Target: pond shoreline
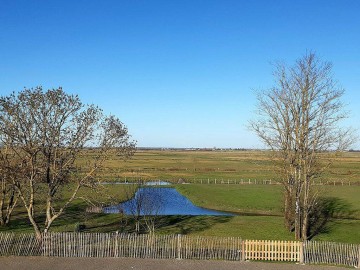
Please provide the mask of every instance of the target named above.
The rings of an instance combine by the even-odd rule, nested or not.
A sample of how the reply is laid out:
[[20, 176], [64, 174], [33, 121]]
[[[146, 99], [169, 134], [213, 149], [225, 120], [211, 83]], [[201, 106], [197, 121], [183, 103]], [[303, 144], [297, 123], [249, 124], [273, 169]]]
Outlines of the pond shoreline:
[[210, 209], [194, 205], [186, 196], [182, 194], [175, 188], [167, 185], [160, 188], [157, 186], [142, 186], [138, 188], [133, 198], [117, 205], [109, 206], [103, 208], [103, 213], [123, 213], [127, 215], [137, 214], [138, 215], [156, 215], [160, 216], [169, 215], [192, 215], [197, 216], [201, 215], [212, 216], [233, 216], [236, 214], [228, 212]]

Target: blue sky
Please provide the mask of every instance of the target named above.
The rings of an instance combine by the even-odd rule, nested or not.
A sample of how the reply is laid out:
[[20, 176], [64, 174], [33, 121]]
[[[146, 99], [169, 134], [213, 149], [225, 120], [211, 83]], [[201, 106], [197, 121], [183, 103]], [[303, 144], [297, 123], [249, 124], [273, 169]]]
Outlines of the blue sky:
[[315, 51], [323, 59], [334, 63], [334, 76], [347, 91], [344, 97], [352, 116], [344, 123], [360, 130], [360, 15], [360, 0], [299, 1], [229, 1], [225, 0], [211, 1], [182, 0], [152, 1], [147, 0], [107, 1], [78, 0], [74, 1], [0, 0], [0, 95], [6, 95], [12, 92], [41, 85], [46, 89], [62, 86], [65, 91], [78, 94], [84, 102], [97, 104], [107, 113], [115, 114], [125, 123], [139, 146], [188, 147], [242, 147], [247, 148], [262, 147], [261, 143], [246, 127], [249, 119], [253, 118], [256, 102], [253, 90], [271, 87], [273, 83], [271, 62], [281, 60], [290, 64], [310, 50]]

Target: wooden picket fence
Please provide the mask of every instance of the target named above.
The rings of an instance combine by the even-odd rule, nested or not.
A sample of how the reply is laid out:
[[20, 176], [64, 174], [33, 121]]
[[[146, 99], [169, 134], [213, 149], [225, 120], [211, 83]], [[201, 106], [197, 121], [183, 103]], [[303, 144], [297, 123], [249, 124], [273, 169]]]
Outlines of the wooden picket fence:
[[269, 261], [285, 261], [309, 264], [322, 264], [343, 265], [353, 267], [360, 267], [360, 245], [308, 241], [304, 242], [290, 241], [244, 240], [237, 237], [214, 237], [171, 235], [144, 235], [109, 233], [77, 233], [66, 232], [62, 233], [49, 233], [43, 234], [42, 239], [38, 240], [33, 234], [0, 233], [0, 256], [40, 256], [63, 257], [127, 257], [138, 258], [171, 259], [229, 260], [234, 261], [256, 260]]
[[245, 260], [261, 260], [278, 261], [282, 261], [303, 262], [302, 253], [302, 243], [294, 241], [279, 241], [257, 240], [245, 240], [244, 257]]

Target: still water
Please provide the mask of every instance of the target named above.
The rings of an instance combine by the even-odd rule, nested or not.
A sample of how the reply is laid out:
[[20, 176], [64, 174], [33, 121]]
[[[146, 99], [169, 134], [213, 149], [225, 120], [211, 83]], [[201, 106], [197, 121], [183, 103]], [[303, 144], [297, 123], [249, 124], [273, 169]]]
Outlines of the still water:
[[203, 208], [196, 206], [186, 197], [181, 194], [174, 188], [165, 188], [143, 187], [138, 189], [133, 198], [121, 204], [107, 207], [102, 210], [106, 213], [117, 213], [121, 212], [125, 214], [154, 215], [203, 215], [226, 216], [232, 216], [232, 214]]

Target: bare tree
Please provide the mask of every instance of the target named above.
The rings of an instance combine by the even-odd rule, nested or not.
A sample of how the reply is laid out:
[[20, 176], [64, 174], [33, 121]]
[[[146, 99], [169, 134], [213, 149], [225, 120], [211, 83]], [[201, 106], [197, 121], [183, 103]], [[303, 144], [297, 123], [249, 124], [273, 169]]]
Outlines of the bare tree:
[[15, 156], [13, 152], [9, 150], [8, 146], [2, 146], [0, 149], [0, 181], [1, 185], [0, 194], [0, 225], [2, 226], [7, 225], [10, 221], [11, 216], [14, 209], [16, 207], [19, 196], [19, 194], [13, 184], [13, 180], [19, 172], [19, 167], [14, 164]]
[[141, 186], [141, 182], [136, 182], [132, 183], [125, 183], [125, 190], [124, 188], [125, 196], [125, 201], [122, 205], [123, 208], [118, 209], [120, 213], [124, 213], [125, 215], [129, 214], [133, 217], [135, 224], [135, 231], [137, 234], [140, 233], [142, 209], [144, 201], [143, 197], [141, 195], [137, 194], [137, 192]]
[[[76, 197], [80, 188], [85, 187], [95, 188], [102, 182], [96, 178], [96, 172], [103, 167], [103, 162], [112, 154], [127, 157], [133, 153], [134, 143], [130, 141], [126, 127], [115, 116], [105, 116], [99, 108], [93, 105], [83, 105], [78, 96], [66, 94], [61, 88], [44, 92], [41, 87], [34, 89], [25, 89], [17, 94], [13, 93], [8, 96], [0, 98], [0, 132], [3, 146], [8, 148], [15, 155], [14, 166], [21, 169], [16, 177], [10, 177], [22, 203], [26, 209], [28, 216], [37, 236], [41, 238], [41, 231], [47, 232], [53, 223], [65, 210]], [[66, 198], [60, 198], [63, 188], [70, 189], [70, 195]], [[45, 222], [41, 225], [42, 221], [38, 218], [41, 211], [45, 212]], [[46, 202], [35, 207], [35, 203], [42, 199]]]
[[258, 93], [258, 118], [250, 123], [252, 129], [273, 152], [277, 167], [282, 178], [284, 189], [284, 208], [286, 225], [289, 230], [294, 230], [296, 239], [307, 240], [309, 228], [309, 216], [316, 204], [316, 194], [312, 187], [313, 180], [320, 177], [330, 164], [323, 159], [328, 154], [335, 151], [342, 151], [348, 148], [353, 140], [352, 131], [340, 128], [340, 122], [348, 116], [341, 99], [344, 92], [333, 79], [332, 72], [332, 65], [328, 62], [321, 61], [314, 53], [309, 53], [297, 60], [294, 66], [290, 67], [280, 63], [276, 65], [274, 76], [277, 84], [272, 88]]
[[127, 198], [124, 206], [129, 212], [133, 218], [135, 222], [135, 232], [140, 234], [141, 230], [141, 226], [142, 224], [149, 233], [154, 233], [157, 226], [157, 221], [159, 217], [159, 214], [163, 206], [163, 203], [161, 199], [161, 189], [159, 188], [142, 187], [142, 183], [140, 182], [130, 183], [126, 186], [125, 193]]
[[158, 225], [159, 214], [163, 208], [164, 207], [161, 194], [161, 188], [155, 187], [150, 187], [152, 188], [147, 188], [142, 190], [143, 195], [145, 203], [144, 202], [143, 209], [143, 219], [148, 231], [150, 234], [154, 234], [156, 229], [159, 224]]

